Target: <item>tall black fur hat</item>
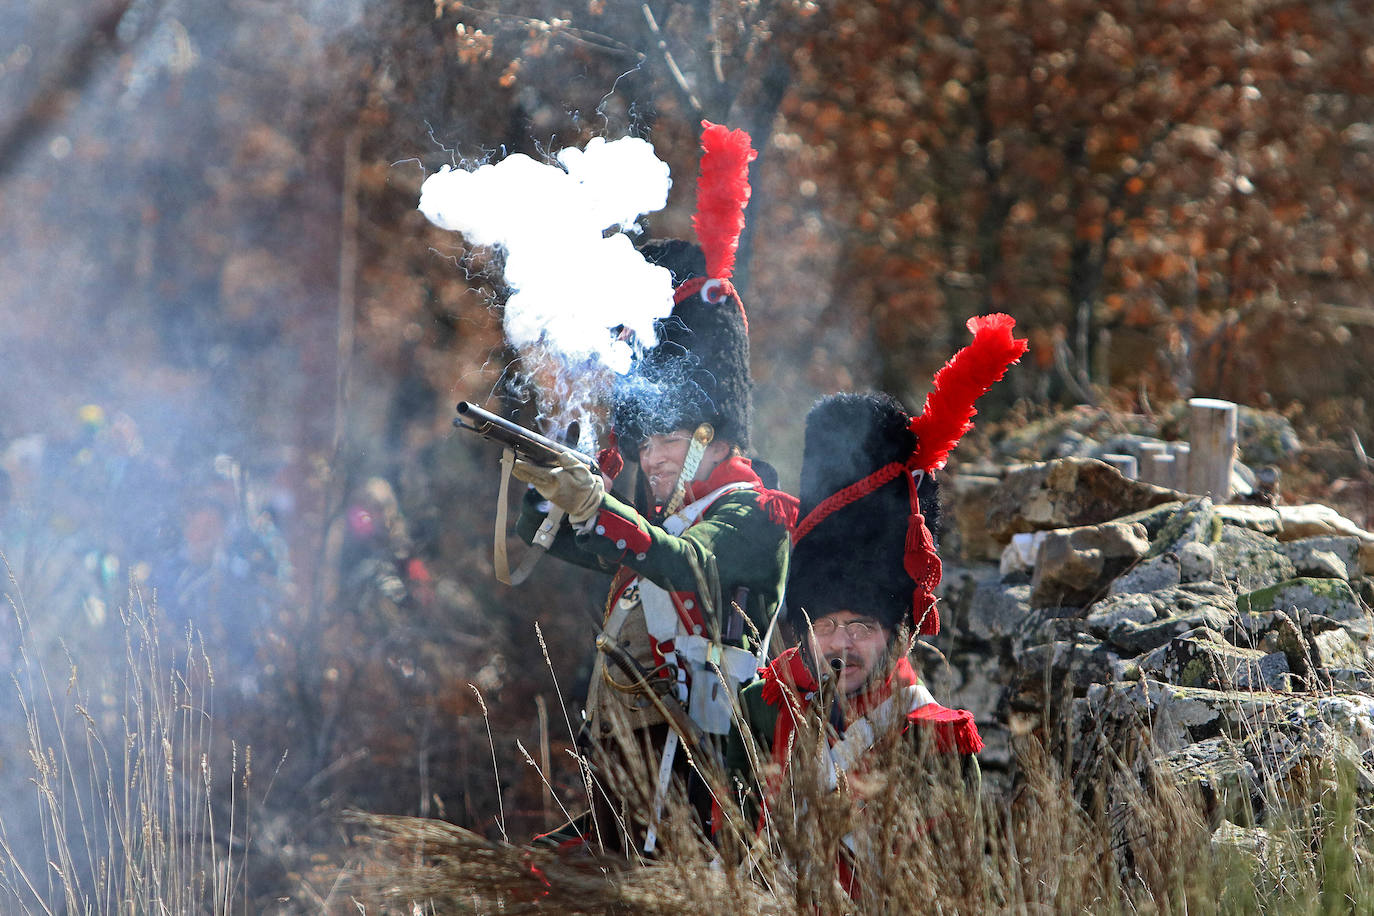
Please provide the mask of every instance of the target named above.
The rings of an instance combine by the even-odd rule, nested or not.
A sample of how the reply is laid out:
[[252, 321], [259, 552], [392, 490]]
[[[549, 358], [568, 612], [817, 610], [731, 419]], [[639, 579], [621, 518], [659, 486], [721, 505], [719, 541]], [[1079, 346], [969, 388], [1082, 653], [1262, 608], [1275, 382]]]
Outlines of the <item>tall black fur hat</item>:
[[748, 449], [752, 405], [752, 380], [749, 369], [749, 340], [742, 306], [732, 286], [690, 284], [706, 277], [706, 259], [700, 247], [688, 241], [670, 239], [647, 242], [640, 249], [647, 261], [670, 270], [679, 296], [670, 316], [655, 323], [659, 343], [643, 355], [635, 370], [618, 382], [614, 398], [614, 426], [622, 449], [631, 459], [644, 437], [677, 429], [694, 429], [704, 421], [714, 426], [716, 437]]
[[[849, 504], [834, 510], [797, 540], [792, 551], [786, 597], [789, 624], [803, 629], [807, 621], [841, 610], [871, 615], [892, 629], [904, 622], [910, 624], [916, 583], [905, 567], [909, 524], [912, 513], [908, 478], [911, 472], [903, 466], [894, 476]], [[918, 437], [910, 430], [911, 417], [893, 397], [879, 393], [844, 393], [822, 398], [807, 415], [800, 489], [800, 516], [803, 520], [825, 500], [892, 464], [905, 464], [915, 452]], [[938, 489], [933, 475], [925, 474], [918, 488], [919, 505], [932, 538], [938, 521]]]
[[890, 396], [879, 394], [840, 394], [820, 400], [808, 414], [801, 479], [800, 520], [794, 533], [787, 597], [789, 621], [795, 625], [841, 609], [871, 614], [891, 626], [908, 619], [922, 636], [937, 634], [940, 624], [934, 595], [942, 572], [934, 541], [939, 512], [933, 473], [944, 466], [949, 452], [972, 426], [976, 402], [1026, 352], [1027, 341], [1013, 337], [1014, 318], [1001, 313], [971, 318], [966, 325], [975, 337], [937, 372], [920, 416], [913, 418]]
[[748, 180], [749, 165], [757, 156], [748, 133], [703, 121], [694, 231], [699, 244], [674, 239], [647, 243], [640, 248], [647, 261], [671, 271], [675, 304], [669, 317], [656, 323], [658, 342], [616, 386], [613, 423], [623, 453], [633, 459], [639, 443], [648, 435], [695, 427], [706, 421], [715, 428], [715, 436], [745, 449], [749, 447], [752, 401], [747, 318], [731, 279], [746, 207], [751, 191]]

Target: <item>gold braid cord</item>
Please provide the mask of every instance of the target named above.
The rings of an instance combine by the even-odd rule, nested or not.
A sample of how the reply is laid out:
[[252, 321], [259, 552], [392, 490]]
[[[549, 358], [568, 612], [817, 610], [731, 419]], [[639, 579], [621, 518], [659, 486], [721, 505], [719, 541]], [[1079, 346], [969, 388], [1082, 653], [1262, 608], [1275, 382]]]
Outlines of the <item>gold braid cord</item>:
[[672, 683], [666, 676], [642, 677], [635, 681], [620, 682], [615, 679], [609, 667], [604, 669], [603, 678], [607, 685], [624, 694], [631, 694], [644, 693], [658, 695], [666, 695], [668, 688], [655, 685], [667, 684], [670, 688]]
[[702, 423], [695, 430], [677, 482], [676, 488], [665, 511], [665, 515], [673, 515], [683, 506], [687, 484], [694, 480], [698, 471], [706, 449], [714, 439], [714, 429], [709, 423]]

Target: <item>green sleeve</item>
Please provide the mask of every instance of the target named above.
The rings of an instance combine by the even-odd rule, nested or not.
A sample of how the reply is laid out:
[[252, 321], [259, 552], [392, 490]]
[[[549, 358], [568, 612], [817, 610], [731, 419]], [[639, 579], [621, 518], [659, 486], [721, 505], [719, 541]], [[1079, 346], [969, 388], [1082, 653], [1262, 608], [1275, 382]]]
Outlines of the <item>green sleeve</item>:
[[763, 765], [771, 760], [773, 736], [779, 711], [762, 700], [763, 681], [756, 681], [740, 691], [738, 701], [740, 716], [733, 724], [727, 739], [725, 757], [727, 776], [736, 799], [740, 801], [746, 817], [757, 821], [762, 788], [757, 784], [753, 763], [756, 759]]
[[[744, 586], [764, 601], [757, 603], [751, 598], [750, 608], [774, 607], [787, 573], [788, 535], [784, 524], [773, 521], [759, 504], [756, 491], [738, 490], [718, 498], [699, 521], [678, 537], [651, 523], [631, 506], [608, 494], [604, 499], [601, 514], [609, 513], [631, 523], [647, 537], [647, 547], [642, 550], [627, 549], [607, 536], [599, 536], [594, 529], [576, 535], [577, 545], [611, 565], [624, 564], [656, 584], [671, 591], [696, 591], [692, 558], [704, 568], [709, 557], [714, 557], [721, 588], [727, 593]], [[754, 619], [755, 626], [766, 627], [767, 620]]]
[[[726, 744], [726, 771], [747, 783], [752, 780], [753, 770], [751, 752], [757, 747], [757, 753], [767, 755], [771, 753], [771, 743], [778, 712], [776, 708], [768, 706], [762, 699], [763, 681], [755, 681], [740, 691], [738, 698], [740, 716], [732, 725]], [[752, 747], [745, 742], [754, 742]]]
[[[573, 529], [565, 516], [547, 552], [552, 556], [575, 565], [601, 572], [613, 573], [617, 564], [610, 564], [579, 546]], [[547, 514], [539, 508], [543, 500], [536, 490], [529, 488], [522, 499], [520, 514], [516, 526], [517, 535], [527, 544], [531, 544], [538, 529]]]

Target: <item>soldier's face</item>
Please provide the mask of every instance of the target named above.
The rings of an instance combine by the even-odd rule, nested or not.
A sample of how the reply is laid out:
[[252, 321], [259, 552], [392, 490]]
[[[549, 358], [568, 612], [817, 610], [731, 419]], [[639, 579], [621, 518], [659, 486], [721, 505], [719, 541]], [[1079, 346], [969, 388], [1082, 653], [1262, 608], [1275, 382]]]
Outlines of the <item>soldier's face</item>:
[[684, 429], [665, 434], [650, 436], [641, 442], [638, 453], [639, 467], [646, 480], [655, 503], [661, 505], [671, 497], [682, 469], [691, 441], [691, 432]]
[[833, 658], [841, 661], [839, 691], [848, 697], [858, 693], [886, 660], [888, 643], [891, 632], [871, 616], [847, 610], [842, 610], [813, 620], [809, 637], [812, 641], [813, 656], [822, 669], [828, 668]]

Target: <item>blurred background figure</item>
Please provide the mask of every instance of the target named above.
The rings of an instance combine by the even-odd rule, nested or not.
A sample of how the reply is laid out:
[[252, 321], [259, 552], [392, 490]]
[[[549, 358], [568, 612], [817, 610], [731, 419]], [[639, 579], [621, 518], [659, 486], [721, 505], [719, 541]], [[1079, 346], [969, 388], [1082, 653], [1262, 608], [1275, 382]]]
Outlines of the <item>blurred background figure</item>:
[[432, 576], [422, 558], [417, 555], [393, 487], [384, 477], [370, 477], [353, 490], [340, 517], [331, 525], [326, 542], [324, 600], [326, 607], [347, 606], [363, 616], [368, 628], [377, 627], [379, 633], [395, 632], [407, 626], [407, 620], [399, 613], [402, 608], [431, 609], [435, 600]]
[[280, 532], [259, 502], [239, 464], [227, 455], [216, 456], [211, 472], [186, 485], [176, 510], [170, 539], [151, 574], [162, 617], [179, 636], [188, 625], [197, 629], [228, 670], [230, 683], [245, 696], [258, 691], [257, 653], [268, 626], [291, 591], [291, 567]]

